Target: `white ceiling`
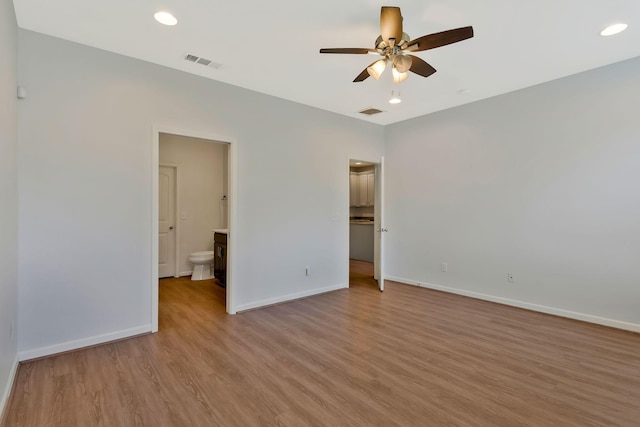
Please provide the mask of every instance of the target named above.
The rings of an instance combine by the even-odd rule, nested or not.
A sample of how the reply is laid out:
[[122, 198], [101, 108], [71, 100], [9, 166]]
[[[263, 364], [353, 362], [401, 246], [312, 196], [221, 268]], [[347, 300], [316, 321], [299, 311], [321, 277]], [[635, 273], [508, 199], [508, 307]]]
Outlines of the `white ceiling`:
[[[380, 124], [388, 124], [504, 93], [640, 55], [640, 0], [547, 0], [525, 1], [497, 0], [416, 0], [391, 3], [373, 0], [325, 0], [310, 2], [296, 0], [246, 1], [194, 0], [118, 0], [98, 1], [76, 0], [13, 0], [20, 27], [148, 61], [293, 101]], [[399, 86], [404, 101], [396, 106], [387, 103], [393, 86], [389, 70], [377, 81], [370, 78], [360, 84], [351, 82], [376, 57], [368, 55], [330, 55], [317, 53], [321, 47], [372, 47], [379, 32], [379, 15], [381, 5], [401, 6], [405, 30], [412, 38], [457, 27], [472, 25], [475, 31], [474, 39], [416, 54], [438, 69], [437, 73], [426, 79], [413, 74]], [[158, 10], [170, 11], [178, 18], [178, 26], [168, 27], [158, 24], [152, 16]], [[598, 34], [605, 26], [620, 21], [630, 24], [626, 32], [606, 38]], [[218, 70], [183, 60], [186, 52], [208, 58], [223, 65]], [[370, 117], [356, 112], [369, 106], [386, 111]]]

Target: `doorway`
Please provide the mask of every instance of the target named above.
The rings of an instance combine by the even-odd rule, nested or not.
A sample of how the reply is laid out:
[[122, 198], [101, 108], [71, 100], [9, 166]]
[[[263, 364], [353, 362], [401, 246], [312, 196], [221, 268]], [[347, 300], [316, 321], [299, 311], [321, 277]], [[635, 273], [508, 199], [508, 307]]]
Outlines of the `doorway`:
[[355, 285], [369, 287], [384, 292], [384, 234], [387, 229], [383, 226], [384, 222], [384, 157], [376, 161], [356, 159], [349, 156], [348, 161], [348, 208], [349, 214], [347, 246], [348, 250], [348, 257], [347, 261], [349, 286]]
[[[152, 196], [151, 205], [152, 223], [151, 244], [152, 248], [151, 265], [152, 272], [151, 295], [151, 314], [152, 332], [158, 332], [159, 281], [161, 261], [162, 250], [161, 233], [164, 227], [169, 229], [171, 220], [163, 222], [160, 217], [161, 181], [165, 179], [169, 182], [171, 177], [161, 178], [161, 171], [166, 172], [165, 166], [174, 167], [176, 172], [176, 189], [180, 182], [186, 179], [184, 175], [185, 168], [180, 169], [179, 165], [163, 162], [161, 168], [160, 155], [160, 139], [163, 134], [178, 137], [191, 138], [211, 144], [223, 145], [227, 148], [224, 161], [225, 169], [226, 193], [217, 195], [218, 199], [214, 208], [225, 218], [227, 235], [227, 252], [225, 310], [230, 314], [235, 314], [235, 297], [234, 274], [235, 260], [233, 256], [236, 252], [235, 245], [235, 229], [237, 174], [237, 143], [234, 138], [217, 135], [204, 131], [192, 131], [158, 126], [154, 126], [153, 130], [152, 159]], [[173, 277], [185, 276], [189, 272], [179, 266], [189, 255], [184, 248], [180, 250], [179, 238], [186, 229], [183, 223], [182, 231], [180, 224], [190, 220], [193, 211], [183, 208], [180, 199], [189, 196], [185, 193], [182, 197], [177, 189], [174, 206], [174, 229], [168, 231], [167, 238], [173, 232], [173, 237], [176, 241], [175, 248], [176, 258]], [[210, 241], [211, 248], [203, 245], [198, 251], [213, 250], [213, 230], [219, 228], [220, 223], [203, 231], [208, 246]], [[197, 185], [189, 187], [197, 192]]]

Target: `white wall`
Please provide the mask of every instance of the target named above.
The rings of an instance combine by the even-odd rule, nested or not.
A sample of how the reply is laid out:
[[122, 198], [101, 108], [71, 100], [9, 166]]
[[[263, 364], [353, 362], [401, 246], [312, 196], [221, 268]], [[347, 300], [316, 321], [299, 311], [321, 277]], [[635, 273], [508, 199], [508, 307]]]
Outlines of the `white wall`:
[[194, 267], [188, 260], [190, 253], [201, 251], [213, 250], [213, 236], [212, 229], [227, 228], [226, 213], [228, 202], [222, 200], [223, 195], [228, 195], [228, 190], [226, 186], [227, 160], [228, 144], [218, 143], [200, 139], [161, 133], [159, 147], [159, 158], [161, 163], [178, 164], [180, 171], [180, 180], [178, 184], [178, 191], [180, 195], [180, 205], [176, 219], [179, 229], [179, 246], [180, 258], [178, 262], [180, 275], [190, 274]]
[[[475, 293], [545, 307], [563, 315], [584, 314], [583, 318], [640, 330], [640, 137], [640, 59], [634, 59], [498, 97], [388, 126], [386, 130], [387, 252], [387, 273], [404, 281], [443, 286], [458, 292]], [[440, 262], [448, 262], [448, 273], [440, 273]], [[515, 274], [515, 283], [507, 283], [507, 272]]]
[[17, 364], [17, 339], [11, 339], [10, 328], [17, 327], [18, 315], [17, 306], [18, 284], [18, 203], [17, 180], [17, 101], [16, 97], [17, 79], [18, 44], [17, 27], [13, 5], [10, 0], [0, 0], [0, 225], [0, 296], [0, 420]]
[[[233, 251], [237, 264], [234, 279], [238, 309], [345, 285], [347, 270], [345, 240], [348, 214], [347, 155], [365, 159], [378, 158], [384, 151], [384, 131], [382, 127], [114, 54], [27, 31], [20, 31], [20, 76], [31, 95], [21, 106], [19, 125], [20, 263], [20, 353], [23, 359], [148, 330], [151, 326], [151, 228], [152, 128], [157, 125], [216, 135], [227, 135], [237, 140], [237, 221]], [[310, 266], [314, 275], [305, 278], [305, 266]]]

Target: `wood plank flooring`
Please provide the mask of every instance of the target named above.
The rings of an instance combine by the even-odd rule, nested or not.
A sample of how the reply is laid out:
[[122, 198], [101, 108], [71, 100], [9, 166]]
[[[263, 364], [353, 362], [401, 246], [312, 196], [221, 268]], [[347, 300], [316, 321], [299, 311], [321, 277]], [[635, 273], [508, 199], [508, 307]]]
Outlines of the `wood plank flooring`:
[[476, 426], [640, 426], [640, 335], [430, 290], [387, 282], [385, 293], [378, 292], [369, 263], [352, 261], [351, 288], [232, 316], [224, 314], [224, 290], [209, 281], [192, 282], [187, 278], [160, 281], [160, 333], [144, 336], [21, 364], [2, 426]]

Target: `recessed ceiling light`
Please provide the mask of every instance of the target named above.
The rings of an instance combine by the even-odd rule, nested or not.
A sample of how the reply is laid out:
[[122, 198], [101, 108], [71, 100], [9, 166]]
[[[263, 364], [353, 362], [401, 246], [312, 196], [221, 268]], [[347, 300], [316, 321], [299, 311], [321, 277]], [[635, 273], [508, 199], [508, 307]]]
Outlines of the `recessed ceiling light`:
[[388, 102], [391, 104], [398, 104], [402, 102], [400, 95], [400, 91], [394, 91], [396, 90], [392, 91], [391, 97]]
[[625, 30], [629, 26], [626, 24], [622, 23], [618, 23], [609, 26], [603, 30], [599, 33], [603, 36], [608, 36], [617, 34]]
[[172, 26], [177, 24], [177, 20], [172, 14], [168, 12], [161, 11], [154, 14], [154, 18], [160, 23], [164, 25]]
[[362, 162], [355, 162], [356, 165], [362, 165]]

